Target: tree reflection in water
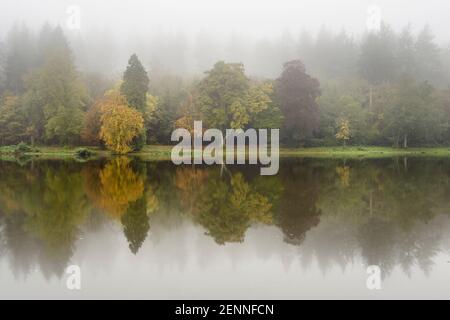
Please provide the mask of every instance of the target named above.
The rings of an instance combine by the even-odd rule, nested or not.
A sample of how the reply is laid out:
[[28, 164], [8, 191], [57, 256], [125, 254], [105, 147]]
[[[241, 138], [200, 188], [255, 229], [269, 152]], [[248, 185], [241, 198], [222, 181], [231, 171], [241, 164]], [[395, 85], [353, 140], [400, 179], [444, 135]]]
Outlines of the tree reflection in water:
[[[111, 159], [81, 163], [73, 161], [34, 161], [23, 164], [0, 161], [0, 258], [8, 255], [12, 271], [18, 276], [25, 276], [38, 265], [46, 277], [61, 276], [77, 248], [77, 241], [87, 233], [95, 233], [97, 229], [92, 225], [115, 224], [121, 228], [132, 253], [137, 254], [152, 232], [152, 225], [164, 225], [166, 220], [188, 221], [203, 229], [206, 235], [219, 245], [245, 242], [248, 229], [263, 225], [280, 230], [285, 242], [299, 248], [299, 257], [304, 265], [310, 265], [314, 258], [324, 272], [336, 264], [344, 268], [360, 255], [367, 264], [379, 264], [387, 274], [398, 265], [409, 275], [412, 265], [418, 265], [426, 274], [432, 271], [433, 257], [440, 252], [443, 238], [448, 238], [450, 230], [436, 221], [449, 212], [450, 176], [450, 161], [442, 159], [409, 159], [405, 167], [405, 161], [394, 159], [356, 161], [304, 159], [286, 159], [282, 161], [279, 175], [270, 177], [259, 176], [257, 168], [230, 166], [223, 175], [219, 167], [191, 166], [176, 167], [166, 162], [145, 162], [125, 157]], [[166, 231], [170, 232], [177, 224], [167, 224]]]

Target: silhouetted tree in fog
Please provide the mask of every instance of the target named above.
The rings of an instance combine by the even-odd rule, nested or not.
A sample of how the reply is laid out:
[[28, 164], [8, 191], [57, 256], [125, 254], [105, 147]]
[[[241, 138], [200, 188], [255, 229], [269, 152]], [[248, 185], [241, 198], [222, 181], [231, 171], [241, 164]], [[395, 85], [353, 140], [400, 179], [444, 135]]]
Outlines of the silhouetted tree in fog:
[[318, 105], [316, 101], [320, 94], [320, 86], [319, 81], [306, 74], [306, 68], [300, 60], [294, 60], [284, 64], [284, 69], [280, 77], [276, 80], [275, 89], [276, 97], [284, 117], [284, 123], [281, 133], [281, 137], [287, 144], [304, 144], [306, 140], [311, 137], [318, 128], [319, 122], [319, 112]]

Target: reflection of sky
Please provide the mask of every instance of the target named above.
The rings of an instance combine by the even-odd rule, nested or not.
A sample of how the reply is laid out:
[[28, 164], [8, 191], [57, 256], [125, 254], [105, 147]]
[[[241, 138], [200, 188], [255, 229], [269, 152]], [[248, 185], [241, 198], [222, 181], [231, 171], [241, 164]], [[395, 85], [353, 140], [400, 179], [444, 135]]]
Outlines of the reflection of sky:
[[323, 241], [322, 224], [309, 232], [303, 245], [298, 247], [284, 243], [281, 231], [274, 227], [254, 227], [249, 229], [244, 243], [219, 246], [209, 237], [205, 235], [202, 228], [185, 221], [175, 227], [165, 227], [153, 223], [149, 236], [136, 257], [131, 254], [127, 242], [118, 226], [108, 225], [96, 232], [87, 232], [77, 244], [77, 248], [70, 264], [80, 264], [82, 271], [82, 290], [78, 292], [65, 289], [65, 278], [45, 280], [39, 270], [30, 273], [26, 278], [15, 279], [10, 268], [10, 258], [7, 254], [0, 261], [0, 298], [129, 298], [206, 299], [210, 298], [231, 299], [259, 298], [264, 299], [343, 298], [450, 298], [450, 255], [438, 252], [433, 259], [434, 264], [428, 276], [416, 266], [412, 267], [409, 277], [398, 265], [383, 282], [381, 291], [369, 291], [366, 287], [366, 267], [357, 251], [351, 260], [341, 265], [332, 261], [325, 267], [315, 258], [305, 265], [310, 250], [322, 250], [318, 242]]

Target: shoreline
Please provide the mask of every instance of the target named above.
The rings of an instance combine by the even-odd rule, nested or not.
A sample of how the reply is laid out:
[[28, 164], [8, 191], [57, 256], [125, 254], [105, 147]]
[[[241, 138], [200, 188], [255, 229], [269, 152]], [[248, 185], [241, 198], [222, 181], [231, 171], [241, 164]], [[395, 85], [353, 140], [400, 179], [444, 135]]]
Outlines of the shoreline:
[[[430, 147], [412, 148], [404, 149], [388, 147], [316, 147], [312, 148], [280, 148], [280, 157], [307, 158], [360, 158], [364, 159], [369, 158], [408, 157], [450, 157], [450, 147]], [[47, 146], [41, 147], [37, 147], [40, 151], [17, 153], [13, 152], [13, 147], [0, 147], [0, 160], [10, 160], [15, 158], [30, 157], [41, 159], [72, 159], [79, 158], [75, 152], [81, 148], [89, 149], [93, 154], [85, 160], [118, 156], [107, 150], [100, 149], [99, 147], [51, 147]], [[144, 160], [170, 160], [172, 146], [147, 145], [141, 151], [130, 153], [123, 156], [138, 157]]]

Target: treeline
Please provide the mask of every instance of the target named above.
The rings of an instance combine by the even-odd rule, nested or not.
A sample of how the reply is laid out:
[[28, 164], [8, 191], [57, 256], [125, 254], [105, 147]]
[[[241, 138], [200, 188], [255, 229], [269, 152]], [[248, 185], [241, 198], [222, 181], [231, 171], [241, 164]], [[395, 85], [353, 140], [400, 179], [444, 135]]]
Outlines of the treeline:
[[[327, 146], [344, 144], [402, 146], [447, 145], [450, 140], [450, 96], [448, 67], [450, 54], [434, 42], [431, 30], [426, 27], [416, 36], [409, 27], [398, 34], [384, 24], [378, 33], [366, 34], [360, 41], [356, 41], [343, 32], [336, 35], [322, 30], [315, 39], [304, 32], [296, 42], [289, 36], [276, 47], [286, 54], [283, 62], [268, 55], [265, 61], [276, 70], [283, 64], [278, 76], [273, 79], [249, 77], [242, 63], [217, 62], [201, 77], [181, 75], [161, 71], [160, 65], [150, 67], [148, 74], [137, 55], [133, 54], [121, 78], [105, 74], [79, 71], [79, 61], [75, 57], [62, 30], [45, 24], [37, 36], [24, 26], [17, 25], [10, 32], [5, 42], [0, 44], [0, 145], [10, 145], [24, 141], [31, 144], [74, 145], [103, 145], [119, 153], [137, 150], [147, 143], [169, 145], [171, 132], [176, 128], [182, 127], [192, 130], [193, 120], [203, 120], [205, 127], [224, 129], [229, 128], [281, 128], [282, 144], [289, 146]], [[255, 60], [263, 60], [270, 50], [262, 48], [254, 54]]]

